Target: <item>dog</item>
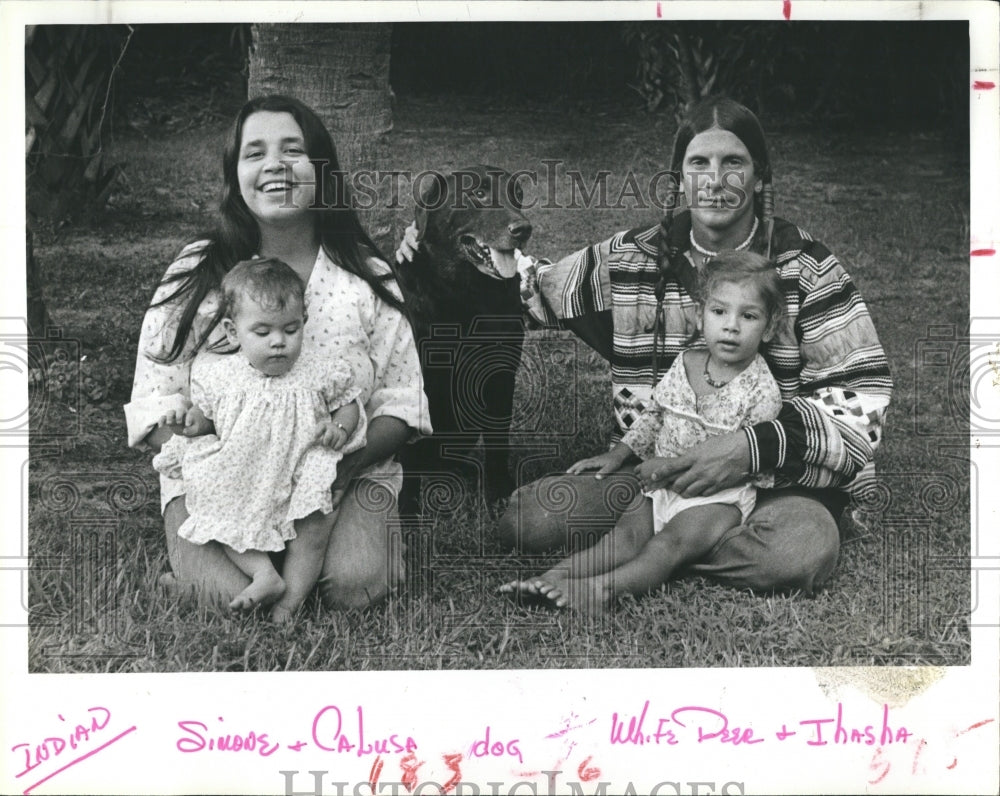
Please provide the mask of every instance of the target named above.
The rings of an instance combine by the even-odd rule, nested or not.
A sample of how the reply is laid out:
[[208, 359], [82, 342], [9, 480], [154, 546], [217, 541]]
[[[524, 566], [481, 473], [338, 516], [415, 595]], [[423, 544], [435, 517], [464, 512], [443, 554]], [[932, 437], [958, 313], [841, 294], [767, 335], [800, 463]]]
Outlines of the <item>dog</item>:
[[422, 184], [416, 214], [419, 247], [412, 261], [396, 264], [396, 277], [414, 330], [434, 434], [405, 447], [400, 457], [407, 477], [399, 502], [402, 514], [415, 514], [419, 503], [420, 476], [459, 470], [462, 456], [482, 438], [485, 450], [484, 491], [488, 505], [509, 495], [515, 487], [508, 466], [516, 371], [520, 364], [525, 332], [515, 249], [523, 249], [533, 228], [523, 213], [520, 188], [508, 172], [478, 164]]

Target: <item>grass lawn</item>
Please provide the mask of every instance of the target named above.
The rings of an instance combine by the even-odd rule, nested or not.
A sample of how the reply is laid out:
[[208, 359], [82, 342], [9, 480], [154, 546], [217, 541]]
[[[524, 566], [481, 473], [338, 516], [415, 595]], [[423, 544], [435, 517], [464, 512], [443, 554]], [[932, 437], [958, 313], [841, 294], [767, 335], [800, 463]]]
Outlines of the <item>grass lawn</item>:
[[[968, 157], [938, 132], [827, 131], [813, 125], [776, 125], [765, 120], [773, 149], [777, 213], [805, 227], [841, 257], [869, 305], [889, 358], [896, 387], [879, 462], [883, 486], [862, 508], [846, 534], [837, 573], [818, 597], [749, 595], [696, 578], [681, 580], [642, 600], [626, 600], [601, 621], [517, 606], [494, 595], [497, 585], [517, 575], [540, 572], [550, 560], [503, 555], [493, 539], [494, 520], [472, 491], [460, 488], [424, 512], [425, 534], [412, 552], [408, 587], [387, 604], [358, 614], [328, 615], [313, 601], [287, 631], [209, 608], [181, 605], [157, 590], [156, 577], [167, 569], [156, 478], [147, 454], [127, 449], [122, 404], [128, 401], [140, 320], [159, 277], [182, 243], [210, 223], [217, 192], [223, 122], [166, 134], [117, 132], [112, 150], [129, 179], [110, 207], [87, 221], [39, 229], [35, 243], [51, 311], [63, 335], [40, 345], [32, 391], [29, 497], [31, 627], [28, 666], [34, 672], [119, 672], [469, 668], [896, 665], [969, 663], [969, 570], [968, 353], [961, 335], [968, 330]], [[669, 117], [603, 106], [518, 107], [453, 97], [398, 101], [389, 167], [417, 171], [480, 162], [516, 170], [559, 158], [563, 168], [590, 176], [608, 169], [612, 205], [630, 169], [642, 185], [665, 164], [673, 131]], [[534, 332], [519, 380], [520, 479], [531, 479], [601, 450], [608, 425], [610, 381], [604, 361], [566, 333]], [[628, 227], [656, 221], [657, 209], [626, 206], [577, 210], [538, 207], [530, 213], [536, 228], [528, 251], [540, 256], [559, 256]], [[397, 230], [409, 223], [409, 211], [399, 211]], [[559, 178], [560, 197], [568, 199], [569, 181]]]

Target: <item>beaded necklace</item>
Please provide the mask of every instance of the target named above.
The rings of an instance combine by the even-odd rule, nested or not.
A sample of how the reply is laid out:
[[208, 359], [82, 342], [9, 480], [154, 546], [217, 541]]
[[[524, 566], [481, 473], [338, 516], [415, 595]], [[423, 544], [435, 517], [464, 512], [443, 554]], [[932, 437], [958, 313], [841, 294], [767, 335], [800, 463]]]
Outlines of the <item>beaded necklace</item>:
[[[700, 245], [695, 239], [693, 226], [689, 234], [691, 246], [700, 254], [703, 255], [703, 264], [713, 257], [717, 256], [720, 252], [708, 250]], [[735, 247], [734, 251], [741, 251], [749, 247], [758, 229], [759, 224], [759, 220], [755, 215], [752, 228], [748, 236], [742, 243]]]

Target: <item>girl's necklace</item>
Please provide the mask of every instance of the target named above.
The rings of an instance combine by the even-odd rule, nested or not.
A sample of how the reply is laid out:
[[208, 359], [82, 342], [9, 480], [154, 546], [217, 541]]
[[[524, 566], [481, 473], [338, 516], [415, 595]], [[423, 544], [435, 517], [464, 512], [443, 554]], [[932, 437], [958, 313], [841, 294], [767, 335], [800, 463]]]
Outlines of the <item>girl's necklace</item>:
[[[691, 244], [694, 249], [703, 256], [706, 263], [709, 258], [717, 256], [719, 252], [708, 250], [696, 242], [694, 235], [693, 227], [689, 234]], [[749, 247], [758, 229], [759, 224], [759, 220], [755, 215], [753, 225], [748, 237], [733, 250], [740, 251]]]
[[703, 374], [706, 382], [714, 388], [718, 389], [727, 385], [732, 380], [718, 381], [714, 380], [710, 374], [709, 369], [709, 362], [710, 358], [706, 356], [705, 364]]

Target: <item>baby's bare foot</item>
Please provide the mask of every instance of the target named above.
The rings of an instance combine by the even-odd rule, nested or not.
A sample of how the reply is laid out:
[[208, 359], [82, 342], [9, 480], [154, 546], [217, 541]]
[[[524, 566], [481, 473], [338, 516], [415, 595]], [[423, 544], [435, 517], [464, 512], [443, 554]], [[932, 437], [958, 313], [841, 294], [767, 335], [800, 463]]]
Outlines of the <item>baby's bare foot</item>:
[[289, 625], [292, 621], [294, 617], [294, 611], [280, 604], [272, 607], [268, 615], [268, 620], [276, 625], [285, 626]]
[[229, 605], [230, 609], [236, 611], [249, 611], [261, 606], [270, 604], [281, 598], [285, 590], [285, 582], [276, 571], [270, 570], [256, 573], [250, 585], [234, 598]]

